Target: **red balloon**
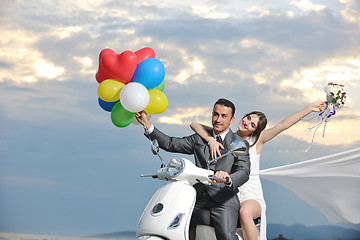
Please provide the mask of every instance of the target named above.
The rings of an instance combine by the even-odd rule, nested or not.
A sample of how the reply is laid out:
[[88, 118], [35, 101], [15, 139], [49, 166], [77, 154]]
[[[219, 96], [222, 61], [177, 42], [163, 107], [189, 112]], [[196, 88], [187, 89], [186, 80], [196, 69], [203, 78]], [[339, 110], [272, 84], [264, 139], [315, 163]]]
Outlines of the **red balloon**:
[[111, 79], [112, 77], [105, 71], [103, 66], [102, 65], [102, 57], [107, 54], [111, 53], [112, 54], [116, 54], [116, 52], [111, 49], [104, 49], [100, 52], [99, 57], [99, 65], [98, 70], [95, 76], [95, 77], [99, 84], [100, 83], [105, 80], [107, 79]]
[[146, 48], [143, 48], [135, 52], [135, 53], [137, 57], [137, 64], [138, 64], [144, 60], [150, 58], [155, 58], [155, 52], [152, 48], [148, 47], [144, 47]]
[[101, 62], [104, 69], [112, 78], [117, 80], [125, 84], [126, 84], [132, 80], [132, 78], [137, 66], [137, 57], [135, 53], [131, 51], [128, 50], [121, 53], [122, 54], [111, 53], [105, 54], [102, 58]]

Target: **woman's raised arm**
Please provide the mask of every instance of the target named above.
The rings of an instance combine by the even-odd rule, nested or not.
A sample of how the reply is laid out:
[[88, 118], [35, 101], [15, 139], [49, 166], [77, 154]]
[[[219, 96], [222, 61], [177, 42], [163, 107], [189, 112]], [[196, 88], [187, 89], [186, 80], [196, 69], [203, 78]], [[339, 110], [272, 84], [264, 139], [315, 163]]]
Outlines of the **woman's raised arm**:
[[265, 129], [261, 134], [258, 141], [262, 144], [266, 143], [267, 142], [285, 130], [296, 124], [298, 122], [304, 117], [311, 113], [312, 112], [320, 112], [325, 110], [327, 106], [326, 101], [321, 101], [323, 102], [318, 102], [311, 104], [299, 111], [283, 119], [280, 123], [269, 129]]

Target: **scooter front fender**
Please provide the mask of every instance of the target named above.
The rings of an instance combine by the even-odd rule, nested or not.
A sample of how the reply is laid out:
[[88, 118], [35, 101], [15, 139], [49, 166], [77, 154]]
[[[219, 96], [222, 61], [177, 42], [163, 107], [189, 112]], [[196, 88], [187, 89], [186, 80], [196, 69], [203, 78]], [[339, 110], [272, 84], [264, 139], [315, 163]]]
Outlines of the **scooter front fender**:
[[191, 216], [196, 199], [196, 191], [192, 186], [184, 182], [169, 182], [159, 187], [151, 199], [143, 212], [139, 221], [136, 235], [137, 237], [146, 236], [158, 236], [173, 240], [181, 240], [188, 239], [188, 233]]
[[137, 240], [165, 240], [165, 239], [160, 237], [154, 236], [143, 236], [136, 239]]

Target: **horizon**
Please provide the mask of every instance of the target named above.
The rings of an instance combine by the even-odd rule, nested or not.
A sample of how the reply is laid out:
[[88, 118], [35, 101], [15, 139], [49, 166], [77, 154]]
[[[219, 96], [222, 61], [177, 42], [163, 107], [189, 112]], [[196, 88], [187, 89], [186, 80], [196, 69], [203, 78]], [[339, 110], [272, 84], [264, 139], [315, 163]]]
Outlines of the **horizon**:
[[[42, 239], [46, 236], [46, 239], [66, 239], [70, 240], [87, 239], [100, 239], [98, 240], [107, 239], [136, 239], [131, 236], [136, 235], [136, 231], [117, 231], [119, 232], [102, 233], [84, 236], [53, 235], [34, 234], [20, 233], [16, 233], [0, 232], [0, 236], [3, 240], [32, 239], [38, 239], [36, 238]], [[342, 230], [348, 231], [348, 233], [353, 233], [357, 232], [358, 236], [360, 236], [360, 231], [354, 229], [338, 226], [326, 226], [328, 225], [320, 226], [314, 226], [308, 227], [302, 224], [297, 223], [289, 226], [281, 224], [269, 224], [270, 228], [269, 235], [272, 238], [281, 235], [284, 237], [289, 237], [290, 233], [287, 233], [285, 229], [302, 228], [300, 229], [306, 228], [310, 230], [309, 234], [316, 234], [317, 230], [321, 228], [324, 228], [337, 230], [338, 234], [343, 234], [344, 232]], [[271, 230], [271, 227], [276, 227], [278, 228], [280, 227], [284, 230]], [[293, 234], [291, 237], [297, 236]], [[338, 232], [341, 230], [343, 232]]]

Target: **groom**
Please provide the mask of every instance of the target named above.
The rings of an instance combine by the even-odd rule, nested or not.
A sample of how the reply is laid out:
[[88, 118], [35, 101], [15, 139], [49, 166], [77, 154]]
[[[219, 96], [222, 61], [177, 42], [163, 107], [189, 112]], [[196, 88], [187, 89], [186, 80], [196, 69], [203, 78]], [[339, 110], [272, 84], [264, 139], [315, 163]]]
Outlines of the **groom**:
[[209, 134], [215, 137], [220, 136], [226, 150], [232, 141], [237, 140], [245, 142], [247, 149], [246, 154], [240, 158], [230, 154], [209, 165], [208, 162], [211, 158], [208, 143], [201, 138], [198, 134], [195, 134], [181, 138], [177, 137], [170, 137], [161, 132], [150, 123], [145, 112], [140, 112], [136, 114], [137, 121], [143, 125], [147, 134], [151, 140], [157, 139], [160, 147], [166, 151], [187, 154], [194, 154], [195, 162], [196, 166], [207, 169], [215, 170], [214, 176], [223, 179], [229, 178], [228, 182], [216, 180], [210, 185], [206, 185], [199, 183], [194, 186], [197, 192], [197, 197], [190, 225], [190, 239], [195, 239], [195, 226], [199, 224], [204, 210], [210, 212], [210, 221], [214, 227], [217, 239], [220, 240], [238, 240], [236, 234], [236, 230], [240, 205], [237, 195], [238, 187], [245, 183], [249, 179], [250, 167], [249, 155], [248, 152], [249, 144], [235, 133], [232, 132], [229, 127], [234, 120], [235, 108], [234, 104], [230, 101], [225, 99], [220, 99], [213, 105], [212, 120], [213, 129]]

